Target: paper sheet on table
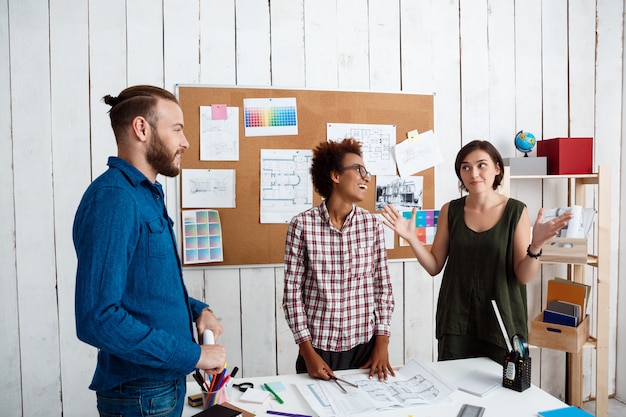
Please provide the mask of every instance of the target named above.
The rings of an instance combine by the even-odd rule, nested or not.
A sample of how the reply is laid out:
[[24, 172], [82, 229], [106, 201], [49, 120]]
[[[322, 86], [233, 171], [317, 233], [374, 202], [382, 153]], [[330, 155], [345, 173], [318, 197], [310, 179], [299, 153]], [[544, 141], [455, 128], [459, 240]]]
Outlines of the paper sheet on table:
[[380, 410], [401, 408], [421, 404], [437, 402], [449, 396], [453, 391], [452, 387], [437, 374], [423, 363], [415, 359], [411, 359], [407, 364], [397, 371], [395, 377], [389, 377], [388, 381], [382, 382], [375, 379], [370, 380], [367, 373], [344, 374], [339, 377], [357, 384], [359, 388], [354, 388], [346, 384], [342, 385], [347, 390], [345, 394], [333, 381], [313, 381], [309, 383], [296, 385], [307, 402], [320, 417], [325, 417], [370, 412], [374, 409]]

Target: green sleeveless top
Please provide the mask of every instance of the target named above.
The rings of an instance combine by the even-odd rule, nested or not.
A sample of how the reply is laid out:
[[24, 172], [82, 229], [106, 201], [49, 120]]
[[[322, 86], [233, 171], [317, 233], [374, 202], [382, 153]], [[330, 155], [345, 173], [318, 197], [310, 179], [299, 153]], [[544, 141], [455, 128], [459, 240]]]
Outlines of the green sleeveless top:
[[464, 336], [470, 328], [479, 338], [507, 348], [490, 300], [495, 299], [510, 339], [515, 334], [520, 334], [528, 341], [526, 285], [519, 283], [514, 273], [513, 260], [513, 240], [515, 229], [525, 206], [522, 202], [509, 198], [501, 218], [493, 228], [479, 233], [472, 230], [465, 224], [464, 215], [465, 197], [449, 202], [448, 219], [450, 241], [448, 256], [438, 300], [436, 318], [436, 335], [438, 339], [447, 334]]

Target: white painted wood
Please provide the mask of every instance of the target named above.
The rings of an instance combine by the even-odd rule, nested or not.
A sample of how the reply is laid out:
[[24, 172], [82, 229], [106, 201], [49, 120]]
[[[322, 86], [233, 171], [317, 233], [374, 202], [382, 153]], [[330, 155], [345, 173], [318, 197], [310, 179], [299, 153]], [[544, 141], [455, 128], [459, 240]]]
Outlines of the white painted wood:
[[200, 31], [199, 2], [193, 1], [163, 0], [164, 29], [163, 42], [164, 47], [165, 89], [174, 92], [176, 84], [191, 84], [199, 82], [200, 64], [199, 66], [200, 51], [198, 47]]
[[[611, 245], [612, 273], [617, 273], [617, 287], [612, 288], [623, 289], [617, 292], [617, 300], [615, 306], [616, 321], [616, 348], [618, 352], [622, 352], [626, 347], [626, 291], [622, 290], [626, 287], [626, 273], [624, 273], [626, 266], [626, 254], [618, 250], [616, 254], [613, 253], [614, 245], [612, 240]], [[615, 397], [621, 400], [626, 399], [626, 359], [621, 355], [617, 357], [610, 352], [611, 361], [615, 358], [616, 377], [615, 382]], [[612, 189], [619, 191], [619, 206], [618, 210], [612, 213], [620, 219], [626, 217], [626, 182], [621, 181], [618, 187], [613, 186]], [[622, 96], [621, 103], [621, 126], [626, 125], [626, 102], [624, 96]], [[619, 172], [626, 162], [626, 147], [620, 146], [620, 157]], [[626, 61], [626, 57], [622, 53], [621, 66], [621, 70], [622, 74], [621, 78], [622, 86], [626, 78], [626, 72], [625, 67]], [[618, 227], [613, 229], [619, 231], [618, 236], [622, 236], [626, 235], [626, 222], [620, 222]], [[622, 34], [626, 29], [626, 21], [622, 21]], [[622, 176], [618, 174], [612, 178], [618, 179]], [[613, 268], [613, 260], [618, 264]], [[596, 150], [600, 147], [596, 145]], [[612, 326], [612, 331], [615, 330]]]
[[595, 32], [596, 28], [595, 9], [595, 2], [580, 0], [569, 0], [569, 18], [568, 27], [569, 49], [568, 53], [569, 67], [569, 82], [572, 87], [569, 91], [570, 115], [570, 135], [574, 137], [593, 137], [595, 132], [594, 119], [595, 59]]
[[117, 149], [108, 114], [110, 107], [102, 102], [102, 97], [108, 94], [116, 96], [127, 86], [126, 73], [126, 9], [124, 0], [111, 0], [113, 1], [91, 3], [88, 9], [89, 44], [89, 63], [91, 127], [92, 169], [92, 178], [94, 179], [106, 170], [108, 157], [112, 155], [117, 155]]
[[462, 0], [460, 4], [460, 29], [461, 51], [461, 128], [463, 143], [464, 144], [476, 139], [489, 139], [489, 113], [492, 108], [489, 98], [489, 72], [487, 20], [487, 0]]
[[240, 270], [241, 290], [242, 339], [242, 376], [251, 377], [276, 374], [276, 343], [275, 280], [273, 268], [249, 268]]
[[204, 299], [211, 307], [221, 322], [224, 331], [223, 335], [218, 338], [217, 342], [225, 346], [227, 354], [228, 367], [232, 370], [236, 366], [243, 370], [242, 345], [242, 334], [241, 295], [240, 271], [236, 268], [229, 269], [209, 270], [205, 271], [204, 284]]
[[[620, 121], [622, 113], [619, 108], [622, 104], [623, 88], [622, 68], [624, 52], [623, 35], [623, 22], [624, 4], [620, 2], [598, 2], [597, 9], [598, 18], [597, 27], [598, 32], [596, 82], [595, 159], [596, 166], [607, 165], [611, 167], [611, 209], [613, 230], [621, 230], [621, 217], [617, 216], [622, 208], [619, 203], [618, 194], [620, 180], [624, 175], [618, 149], [623, 148], [623, 126]], [[609, 395], [615, 391], [616, 359], [620, 349], [615, 347], [616, 329], [623, 334], [626, 330], [623, 322], [617, 322], [617, 289], [623, 290], [626, 285], [619, 286], [618, 281], [624, 279], [618, 273], [618, 261], [623, 245], [619, 245], [620, 234], [615, 233], [611, 235], [611, 275], [611, 305], [610, 322], [609, 365], [609, 380], [608, 391]], [[623, 377], [624, 373], [618, 373], [621, 385], [625, 384]]]
[[[595, 129], [594, 116], [595, 60], [595, 4], [587, 1], [576, 0], [568, 2], [568, 33], [569, 49], [568, 53], [569, 69], [569, 132], [571, 137], [593, 137]], [[583, 354], [583, 398], [595, 397], [595, 358], [592, 362], [595, 352], [591, 349], [586, 349]], [[586, 268], [585, 275], [590, 283], [595, 283], [597, 274], [595, 268]], [[592, 321], [592, 331], [595, 331], [595, 321]], [[596, 244], [596, 239], [592, 239], [592, 246]], [[595, 288], [591, 291], [595, 293]]]
[[294, 337], [287, 323], [282, 306], [284, 287], [284, 267], [275, 267], [276, 305], [276, 328], [277, 350], [277, 372], [279, 375], [286, 374], [291, 374], [295, 373], [295, 365], [299, 350], [299, 347], [295, 343]]
[[[200, 269], [183, 270], [183, 281], [187, 289], [188, 297], [194, 298], [206, 302], [204, 290], [205, 285], [204, 280], [204, 271]], [[195, 325], [192, 327], [195, 340], [199, 342], [198, 332]], [[187, 382], [193, 382], [194, 380], [190, 373], [186, 378]]]
[[388, 265], [391, 278], [392, 287], [395, 306], [391, 321], [391, 335], [388, 349], [389, 361], [392, 366], [404, 365], [404, 317], [403, 313], [405, 309], [404, 298], [404, 276], [403, 263], [396, 261], [389, 261]]
[[[432, 77], [434, 84], [434, 129], [445, 163], [435, 166], [435, 176], [436, 180], [434, 209], [438, 209], [445, 203], [459, 196], [458, 182], [454, 169], [454, 161], [457, 153], [461, 146], [461, 83], [451, 80], [458, 80], [461, 72], [460, 63], [459, 0], [445, 1], [431, 0], [429, 19], [437, 24], [432, 25]], [[401, 49], [412, 48], [410, 43]], [[459, 123], [451, 123], [452, 119]], [[424, 63], [428, 63], [427, 57]]]
[[304, 0], [274, 0], [270, 5], [271, 39], [271, 85], [278, 87], [303, 87], [305, 83], [304, 24]]
[[[543, 134], [544, 139], [568, 135], [569, 128], [568, 121], [568, 112], [563, 103], [568, 101], [567, 65], [567, 0], [557, 0], [549, 2], [542, 2], [542, 60]], [[543, 380], [550, 381], [545, 389], [552, 394], [560, 398], [565, 399], [567, 389], [566, 378], [566, 362], [564, 353], [543, 348], [541, 356], [542, 360], [541, 374]], [[544, 184], [544, 207], [555, 207], [567, 205], [567, 196], [566, 185], [563, 181], [547, 180]], [[566, 267], [562, 265], [547, 265], [542, 267], [543, 294], [542, 298], [545, 303], [547, 280], [557, 276], [566, 277]]]
[[236, 63], [235, 0], [210, 0], [200, 2], [200, 84], [231, 85], [236, 85]]
[[[541, 2], [533, 0], [528, 2], [515, 2], [515, 43], [514, 47], [516, 59], [515, 66], [515, 133], [522, 130], [533, 133], [537, 139], [541, 138], [542, 119], [541, 114], [541, 69], [539, 65], [532, 65], [536, 62], [541, 62]], [[524, 202], [527, 206], [528, 214], [532, 225], [542, 204], [542, 194], [536, 190], [541, 190], [542, 184], [540, 180], [519, 180], [511, 184], [511, 197]], [[528, 309], [529, 321], [542, 311], [544, 303], [542, 296], [542, 281], [540, 272], [531, 283], [527, 285]], [[532, 382], [539, 385], [542, 366], [541, 355], [541, 349], [532, 349], [531, 354], [533, 362], [532, 375]], [[520, 152], [516, 151], [509, 156], [522, 157]], [[536, 148], [531, 156], [536, 156]], [[520, 94], [523, 90], [527, 94]]]
[[[32, 416], [61, 415], [60, 359], [56, 289], [56, 271], [54, 247], [54, 220], [52, 211], [53, 195], [51, 149], [50, 89], [49, 68], [49, 11], [47, 5], [31, 1], [9, 3], [9, 15], [12, 21], [9, 26], [11, 73], [12, 134], [16, 144], [13, 148], [13, 166], [15, 178], [15, 264], [17, 268], [17, 301], [19, 320], [20, 359], [23, 415]], [[37, 114], [37, 122], [33, 123], [32, 114]]]
[[[515, 2], [515, 45], [515, 125], [514, 133], [522, 130], [532, 133], [539, 141], [542, 137], [542, 85], [541, 81], [542, 73], [540, 64], [541, 60], [541, 0], [530, 0], [523, 2]], [[510, 196], [524, 202], [527, 206], [531, 226], [534, 224], [539, 208], [543, 206], [542, 185], [542, 180], [516, 180], [511, 185], [511, 192]], [[528, 315], [530, 321], [543, 310], [546, 301], [542, 298], [543, 290], [541, 274], [542, 266], [537, 277], [527, 286]], [[549, 389], [548, 384], [542, 384], [541, 372], [543, 363], [542, 358], [543, 349], [533, 348], [531, 352], [532, 362], [532, 383]], [[552, 392], [563, 392], [563, 385], [559, 384]], [[559, 378], [561, 378], [565, 368], [561, 364]], [[514, 157], [522, 157], [522, 152], [515, 151]], [[536, 157], [536, 149], [528, 156]]]
[[78, 340], [75, 327], [74, 300], [76, 261], [72, 237], [73, 216], [84, 191], [90, 183], [91, 162], [90, 147], [88, 58], [89, 54], [88, 28], [83, 19], [88, 13], [87, 4], [79, 0], [67, 0], [64, 4], [50, 3], [50, 75], [52, 91], [51, 101], [52, 160], [54, 184], [55, 243], [57, 274], [57, 287], [61, 365], [61, 393], [76, 393], [72, 401], [63, 402], [63, 415], [67, 417], [97, 416], [95, 393], [88, 388], [92, 378], [96, 362], [96, 349]]
[[369, 47], [370, 89], [377, 91], [401, 91], [400, 23], [399, 2], [392, 2], [385, 0], [369, 0], [368, 5], [369, 31]]
[[349, 90], [364, 90], [369, 89], [370, 76], [368, 43], [369, 39], [367, 28], [368, 22], [368, 13], [367, 0], [339, 0], [337, 4], [337, 40], [338, 62], [338, 81], [340, 89]]
[[438, 293], [434, 294], [433, 279], [416, 260], [404, 262], [404, 315], [405, 361], [415, 358], [429, 362], [435, 360], [434, 352], [436, 352], [435, 325], [435, 305]]
[[[164, 84], [160, 86], [171, 92], [175, 93], [177, 84], [194, 84], [199, 82], [200, 64], [199, 66], [200, 52], [198, 46], [200, 42], [200, 10], [199, 2], [190, 1], [180, 2], [173, 0], [163, 0], [163, 54]], [[180, 220], [178, 213], [179, 202], [178, 197], [178, 178], [166, 178], [159, 176], [159, 182], [163, 183], [166, 200], [166, 204], [169, 214], [177, 224]], [[146, 24], [137, 22], [140, 27]], [[193, 155], [194, 149], [188, 152]]]
[[[0, 315], [0, 333], [5, 339], [0, 348], [0, 362], [3, 366], [3, 377], [0, 381], [0, 402], [6, 412], [12, 415], [22, 415], [22, 388], [20, 382], [20, 348], [17, 288], [18, 284], [15, 241], [15, 194], [14, 185], [13, 154], [14, 140], [12, 135], [6, 134], [0, 140], [0, 190], [2, 190], [2, 204], [0, 204], [0, 269]], [[12, 127], [10, 64], [10, 52], [8, 0], [0, 0], [0, 96], [5, 97], [0, 103], [0, 132], [10, 132]]]
[[307, 88], [328, 89], [335, 89], [339, 87], [338, 77], [337, 14], [337, 0], [307, 0], [304, 4], [304, 17], [305, 68], [306, 84]]
[[567, 37], [567, 0], [554, 0], [547, 2], [542, 2], [542, 60], [543, 110], [544, 114], [543, 123], [543, 138], [568, 137], [568, 114], [567, 107], [563, 105], [568, 99], [568, 63], [567, 54], [568, 50]]
[[[128, 85], [147, 84], [162, 87], [164, 83], [163, 63], [164, 59], [163, 40], [164, 36], [163, 19], [163, 10], [161, 6], [156, 7], [155, 2], [151, 0], [135, 0], [126, 3], [127, 15], [127, 64], [128, 70], [127, 81]], [[171, 85], [168, 90], [173, 91]]]
[[[205, 299], [205, 292], [204, 271], [200, 269], [188, 269], [183, 271], [183, 281], [187, 290], [188, 296], [207, 303], [207, 304], [211, 304]], [[199, 341], [197, 330], [194, 325], [193, 327], [195, 340]]]
[[515, 115], [515, 35], [514, 0], [488, 0], [489, 13], [487, 17], [488, 31], [489, 94], [489, 134], [488, 138], [504, 157], [515, 157], [514, 137]]
[[[434, 67], [434, 55], [433, 44], [437, 41], [433, 32], [437, 29], [433, 27], [436, 20], [432, 16], [433, 8], [437, 7], [430, 1], [400, 0], [399, 12], [400, 22], [401, 55], [400, 59], [401, 69], [401, 89], [405, 91], [430, 94], [436, 91], [433, 79], [437, 71]], [[458, 20], [455, 30], [451, 30], [458, 33]], [[458, 8], [454, 14], [458, 17]]]
[[237, 84], [245, 86], [271, 86], [270, 41], [270, 27], [269, 2], [264, 2], [252, 0], [237, 0], [236, 5], [236, 39], [237, 43], [236, 56]]
[[[515, 93], [516, 106], [515, 115], [515, 132], [522, 130], [533, 133], [538, 141], [542, 138], [542, 82], [541, 55], [541, 0], [528, 0], [523, 2], [515, 2], [515, 78], [516, 82]], [[536, 148], [531, 156], [537, 156]], [[522, 157], [521, 153], [517, 152], [516, 157]]]

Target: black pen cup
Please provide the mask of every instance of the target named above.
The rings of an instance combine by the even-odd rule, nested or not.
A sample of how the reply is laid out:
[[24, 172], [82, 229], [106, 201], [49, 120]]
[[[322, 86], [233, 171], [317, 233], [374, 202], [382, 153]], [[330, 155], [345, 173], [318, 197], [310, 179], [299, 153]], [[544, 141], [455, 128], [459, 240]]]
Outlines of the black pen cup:
[[520, 392], [522, 392], [529, 388], [531, 384], [531, 357], [523, 357], [517, 352], [510, 352], [505, 358], [503, 368], [503, 386], [510, 389]]

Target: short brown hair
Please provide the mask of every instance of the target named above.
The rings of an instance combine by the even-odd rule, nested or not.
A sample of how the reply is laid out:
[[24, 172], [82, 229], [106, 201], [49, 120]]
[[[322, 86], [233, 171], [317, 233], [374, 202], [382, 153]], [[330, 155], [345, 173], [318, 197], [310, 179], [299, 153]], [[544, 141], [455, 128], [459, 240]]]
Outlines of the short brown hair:
[[343, 162], [344, 158], [347, 153], [352, 153], [362, 157], [361, 144], [353, 138], [347, 138], [340, 142], [329, 141], [320, 143], [313, 151], [312, 165], [310, 170], [313, 184], [316, 190], [324, 199], [328, 199], [332, 193], [333, 189], [333, 185], [330, 174], [334, 171], [340, 173], [343, 169]]
[[179, 103], [174, 95], [168, 91], [158, 87], [147, 85], [139, 85], [125, 88], [116, 98], [109, 95], [103, 96], [103, 101], [111, 107], [109, 114], [111, 121], [111, 125], [117, 141], [124, 136], [126, 130], [136, 116], [143, 116], [151, 126], [155, 127], [158, 120], [157, 114], [155, 110], [158, 99], [163, 99]]
[[464, 161], [468, 154], [476, 150], [482, 150], [489, 154], [492, 160], [500, 169], [500, 173], [495, 178], [492, 187], [495, 191], [503, 180], [504, 174], [504, 163], [501, 155], [494, 145], [485, 140], [475, 140], [470, 142], [461, 148], [457, 155], [455, 163], [455, 171], [459, 181], [459, 188], [463, 191], [467, 191], [467, 189], [463, 183], [460, 172], [462, 162]]

